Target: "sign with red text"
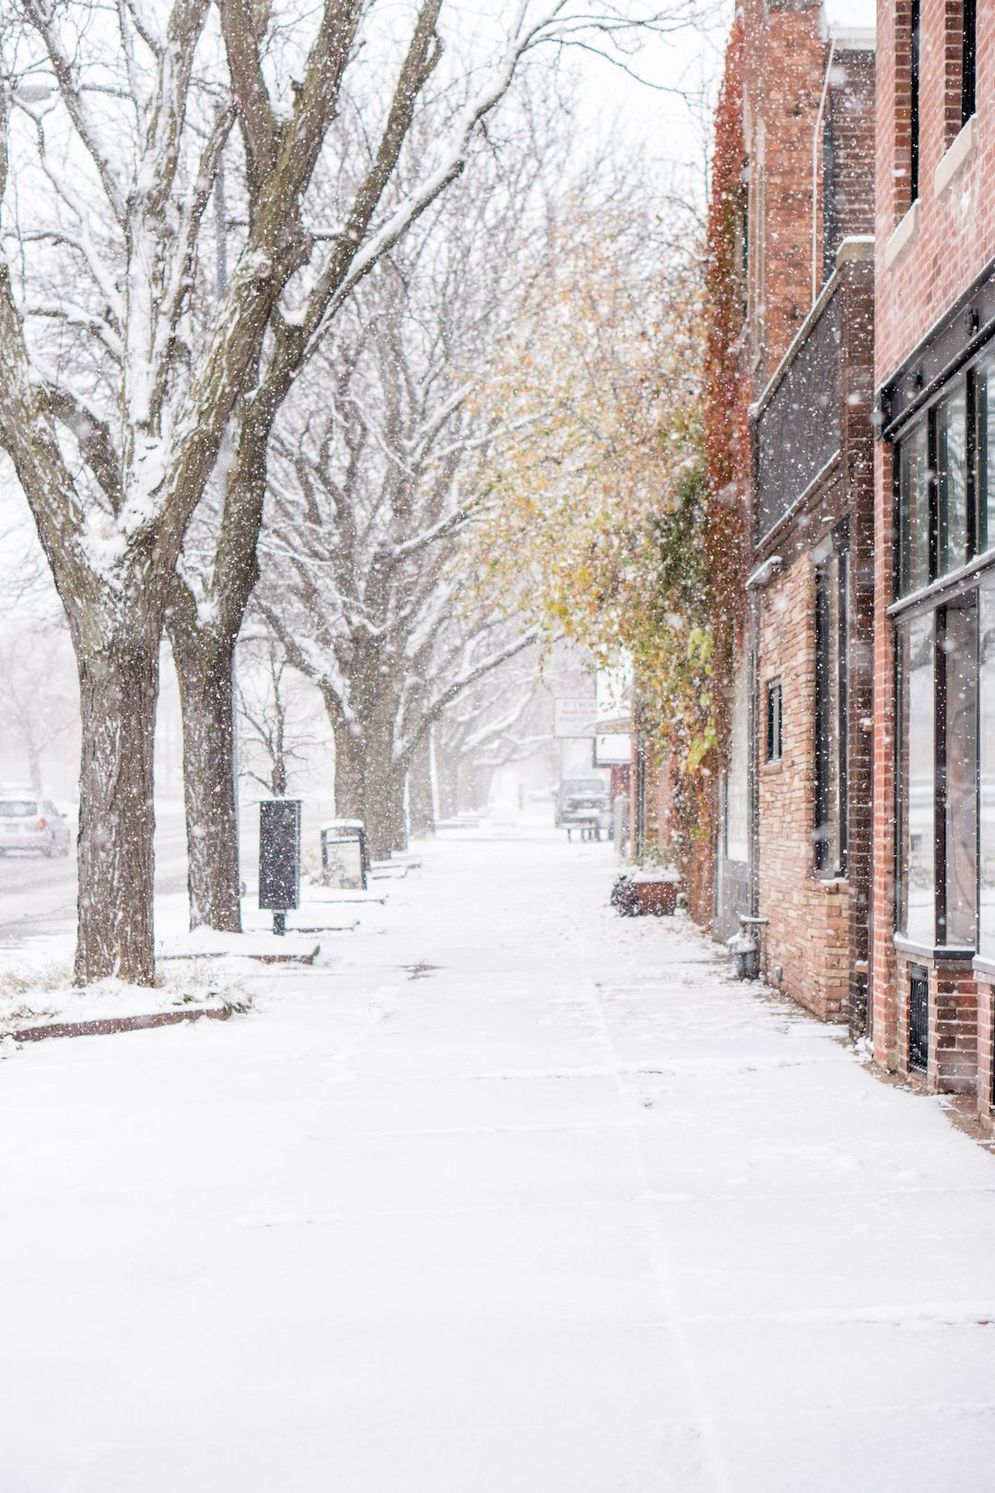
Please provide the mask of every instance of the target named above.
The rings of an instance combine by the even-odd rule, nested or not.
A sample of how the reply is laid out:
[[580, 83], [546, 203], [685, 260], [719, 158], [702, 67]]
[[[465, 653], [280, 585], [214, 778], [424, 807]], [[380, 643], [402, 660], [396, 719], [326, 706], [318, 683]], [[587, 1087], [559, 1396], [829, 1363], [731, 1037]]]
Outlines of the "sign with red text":
[[583, 698], [559, 698], [554, 701], [554, 737], [559, 738], [584, 738], [593, 739], [596, 733], [597, 708], [595, 698], [592, 696]]

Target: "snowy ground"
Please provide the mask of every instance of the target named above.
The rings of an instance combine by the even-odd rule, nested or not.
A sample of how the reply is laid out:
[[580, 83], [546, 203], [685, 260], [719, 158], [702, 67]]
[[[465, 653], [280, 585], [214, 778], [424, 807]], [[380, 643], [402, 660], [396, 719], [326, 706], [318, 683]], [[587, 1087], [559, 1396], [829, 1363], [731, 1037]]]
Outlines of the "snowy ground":
[[606, 907], [614, 865], [608, 847], [480, 834], [431, 846], [422, 866], [309, 967], [254, 975], [254, 1012], [228, 1021], [24, 1047], [0, 1063], [0, 1483], [5, 1493], [665, 1493], [900, 1493], [995, 1487], [995, 1159], [950, 1127], [937, 1104], [875, 1082], [827, 1030], [729, 980], [714, 951], [684, 923], [617, 920]]

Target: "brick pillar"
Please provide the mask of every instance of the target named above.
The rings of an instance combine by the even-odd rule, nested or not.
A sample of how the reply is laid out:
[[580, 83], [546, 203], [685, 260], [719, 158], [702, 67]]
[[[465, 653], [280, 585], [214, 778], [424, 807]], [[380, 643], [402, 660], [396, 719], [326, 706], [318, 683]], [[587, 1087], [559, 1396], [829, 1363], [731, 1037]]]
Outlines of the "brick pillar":
[[872, 805], [873, 829], [870, 954], [872, 1033], [875, 1059], [893, 1072], [899, 1065], [896, 997], [894, 931], [895, 786], [894, 774], [895, 696], [894, 629], [885, 611], [893, 594], [893, 534], [892, 447], [878, 441], [875, 453], [874, 663], [873, 708], [874, 731]]
[[970, 960], [937, 966], [930, 979], [931, 1010], [931, 1037], [930, 1086], [940, 1092], [970, 1094], [977, 1091], [978, 1059], [978, 995]]
[[848, 781], [849, 985], [847, 1002], [851, 1034], [856, 1040], [869, 1029], [869, 916], [872, 873], [872, 746], [874, 595], [874, 437], [870, 418], [873, 405], [873, 263], [866, 248], [852, 243], [841, 252], [843, 315], [848, 334], [843, 340], [843, 453], [850, 541], [848, 715]]
[[979, 1118], [993, 1120], [993, 1075], [995, 1071], [995, 985], [988, 979], [977, 979], [978, 998], [977, 1013], [977, 1054], [978, 1076], [977, 1093]]

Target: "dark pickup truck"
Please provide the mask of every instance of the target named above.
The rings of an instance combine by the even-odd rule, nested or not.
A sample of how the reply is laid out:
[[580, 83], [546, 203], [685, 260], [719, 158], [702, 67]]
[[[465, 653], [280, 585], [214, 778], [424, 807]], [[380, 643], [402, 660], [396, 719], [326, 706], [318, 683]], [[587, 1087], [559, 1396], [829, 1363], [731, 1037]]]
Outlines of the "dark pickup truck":
[[555, 823], [557, 828], [566, 828], [569, 836], [574, 827], [600, 840], [602, 829], [607, 830], [610, 826], [610, 806], [607, 786], [600, 777], [564, 778], [554, 793]]

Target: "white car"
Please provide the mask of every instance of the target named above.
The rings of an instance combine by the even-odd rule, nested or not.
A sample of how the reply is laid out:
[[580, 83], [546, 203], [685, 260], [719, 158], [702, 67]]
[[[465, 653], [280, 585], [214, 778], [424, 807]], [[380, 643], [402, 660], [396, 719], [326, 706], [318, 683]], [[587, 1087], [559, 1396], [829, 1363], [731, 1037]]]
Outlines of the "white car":
[[68, 856], [71, 848], [71, 830], [67, 820], [51, 801], [28, 794], [0, 794], [0, 856], [14, 850], [33, 850], [45, 856]]

